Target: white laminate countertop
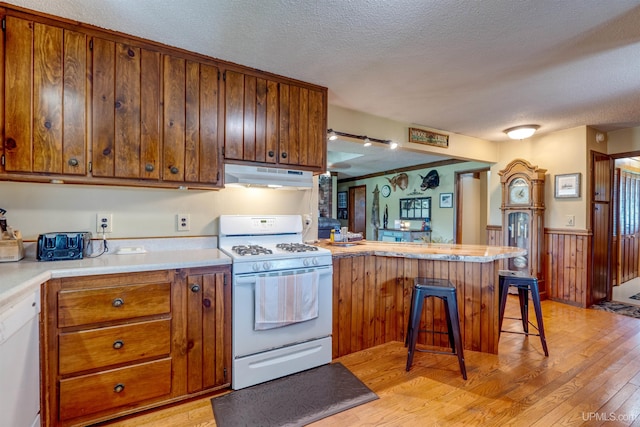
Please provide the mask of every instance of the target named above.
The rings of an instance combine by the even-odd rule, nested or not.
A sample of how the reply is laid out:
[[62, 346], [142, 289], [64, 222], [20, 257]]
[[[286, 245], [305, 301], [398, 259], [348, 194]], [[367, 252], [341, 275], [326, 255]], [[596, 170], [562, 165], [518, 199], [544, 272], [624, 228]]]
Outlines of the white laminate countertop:
[[[148, 271], [222, 265], [231, 265], [231, 258], [220, 251], [215, 247], [217, 240], [203, 244], [183, 244], [180, 238], [164, 240], [170, 241], [168, 245], [158, 245], [158, 240], [153, 240], [153, 244], [145, 245], [148, 252], [139, 254], [117, 255], [118, 245], [112, 245], [109, 252], [97, 258], [85, 258], [80, 260], [62, 261], [36, 261], [35, 244], [25, 244], [26, 257], [18, 262], [12, 262], [0, 263], [0, 314], [14, 305], [27, 295], [31, 294], [43, 283], [51, 278], [72, 277], [105, 274]], [[136, 241], [138, 245], [146, 240]]]

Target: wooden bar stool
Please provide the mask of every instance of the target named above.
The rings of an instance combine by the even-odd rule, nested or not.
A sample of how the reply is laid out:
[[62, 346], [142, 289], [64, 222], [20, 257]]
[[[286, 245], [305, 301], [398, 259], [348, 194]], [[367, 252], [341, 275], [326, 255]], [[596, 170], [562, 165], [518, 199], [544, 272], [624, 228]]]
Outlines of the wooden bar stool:
[[[544, 328], [541, 307], [539, 291], [537, 278], [521, 274], [521, 273], [502, 269], [499, 273], [499, 291], [500, 295], [499, 316], [499, 332], [522, 334], [527, 336], [531, 335], [540, 337], [545, 356], [549, 357]], [[520, 318], [507, 318], [522, 321], [523, 332], [502, 329], [508, 292], [510, 287], [515, 287], [518, 292], [521, 316]], [[531, 293], [537, 324], [537, 326], [529, 321], [528, 312], [528, 300], [529, 292]], [[538, 332], [529, 332], [530, 325]]]
[[[419, 278], [415, 278], [405, 344], [408, 348], [408, 354], [406, 367], [406, 371], [410, 371], [415, 351], [451, 355], [457, 355], [462, 376], [466, 380], [467, 378], [460, 327], [456, 293], [456, 289], [451, 282], [445, 279]], [[435, 297], [444, 301], [447, 324], [447, 332], [419, 329], [424, 300], [429, 297]], [[416, 348], [417, 339], [420, 332], [429, 332], [443, 334], [448, 334], [449, 342], [453, 353], [440, 351]]]

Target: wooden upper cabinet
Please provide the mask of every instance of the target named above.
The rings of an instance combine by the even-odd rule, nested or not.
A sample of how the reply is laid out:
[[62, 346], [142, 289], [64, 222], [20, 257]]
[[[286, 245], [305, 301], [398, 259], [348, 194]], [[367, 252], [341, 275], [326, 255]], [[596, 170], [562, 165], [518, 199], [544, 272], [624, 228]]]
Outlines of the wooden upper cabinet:
[[86, 108], [87, 90], [87, 42], [84, 34], [66, 29], [12, 16], [6, 16], [4, 85], [5, 89], [5, 111], [4, 168], [5, 172], [85, 175], [87, 168], [86, 150], [87, 126]]
[[160, 53], [123, 43], [94, 37], [92, 41], [93, 83], [93, 91], [92, 104], [93, 108], [92, 167], [93, 176], [100, 177], [159, 179], [160, 153]]
[[280, 144], [279, 163], [313, 168], [322, 171], [326, 166], [326, 116], [327, 106], [325, 93], [316, 89], [281, 83], [279, 89], [279, 104], [280, 108], [279, 135]]
[[276, 163], [278, 156], [278, 128], [277, 124], [278, 116], [278, 83], [270, 80], [230, 70], [226, 70], [225, 75], [225, 158], [230, 159], [269, 163]]
[[320, 170], [324, 170], [326, 155], [326, 96], [324, 92], [313, 88], [275, 81], [227, 69], [225, 73], [225, 159], [274, 164], [298, 166]]
[[218, 67], [166, 54], [163, 59], [163, 157], [162, 180], [167, 181], [177, 181], [189, 183], [219, 184], [221, 175], [220, 146], [218, 134], [218, 103], [219, 99], [218, 84]]

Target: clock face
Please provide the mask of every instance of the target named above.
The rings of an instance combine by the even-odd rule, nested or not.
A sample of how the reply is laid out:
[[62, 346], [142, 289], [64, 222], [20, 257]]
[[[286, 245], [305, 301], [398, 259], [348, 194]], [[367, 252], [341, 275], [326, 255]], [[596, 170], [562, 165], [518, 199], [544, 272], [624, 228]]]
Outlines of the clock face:
[[509, 197], [510, 203], [517, 204], [528, 204], [530, 200], [530, 190], [529, 186], [525, 180], [521, 178], [516, 178], [518, 179], [513, 180], [509, 188]]
[[381, 190], [381, 193], [384, 198], [385, 196], [385, 198], [389, 196], [391, 192], [390, 186], [388, 185], [384, 185]]

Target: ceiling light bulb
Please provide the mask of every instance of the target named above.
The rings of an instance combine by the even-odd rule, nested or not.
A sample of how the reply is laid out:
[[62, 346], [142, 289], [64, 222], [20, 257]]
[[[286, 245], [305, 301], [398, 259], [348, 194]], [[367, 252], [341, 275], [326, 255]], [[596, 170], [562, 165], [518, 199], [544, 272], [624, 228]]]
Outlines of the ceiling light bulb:
[[372, 145], [372, 144], [369, 138], [365, 136], [364, 141], [364, 147], [368, 147]]
[[512, 127], [503, 131], [512, 139], [520, 140], [528, 138], [532, 136], [540, 126], [538, 125], [524, 125], [520, 126]]
[[391, 141], [390, 144], [390, 149], [394, 150], [395, 149], [398, 147], [398, 143], [393, 141]]
[[338, 137], [336, 133], [331, 129], [329, 129], [329, 138], [327, 138], [331, 141], [335, 141], [334, 140], [338, 139]]

